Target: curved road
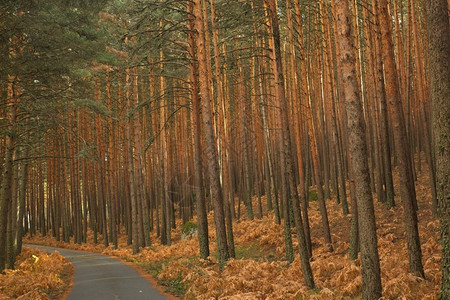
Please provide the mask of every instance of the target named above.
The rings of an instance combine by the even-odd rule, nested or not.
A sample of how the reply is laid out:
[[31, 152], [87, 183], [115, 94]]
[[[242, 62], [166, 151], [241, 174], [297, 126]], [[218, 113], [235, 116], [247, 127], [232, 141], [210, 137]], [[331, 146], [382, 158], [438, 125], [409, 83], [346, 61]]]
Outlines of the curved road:
[[118, 260], [103, 255], [80, 251], [44, 246], [27, 244], [26, 247], [36, 248], [51, 253], [57, 250], [62, 255], [71, 261], [74, 267], [74, 275], [73, 286], [66, 300], [85, 300], [89, 299], [102, 300], [131, 300], [146, 299], [157, 300], [168, 299], [164, 296], [136, 271]]

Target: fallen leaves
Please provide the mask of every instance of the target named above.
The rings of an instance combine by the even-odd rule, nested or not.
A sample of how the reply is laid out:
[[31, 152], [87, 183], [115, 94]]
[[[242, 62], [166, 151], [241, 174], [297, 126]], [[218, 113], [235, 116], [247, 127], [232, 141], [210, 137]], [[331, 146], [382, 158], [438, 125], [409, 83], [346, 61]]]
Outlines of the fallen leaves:
[[72, 271], [71, 264], [58, 253], [54, 253], [50, 254], [39, 250], [24, 247], [17, 259], [15, 270], [6, 270], [4, 275], [0, 274], [0, 300], [13, 299], [50, 299], [54, 296], [60, 294], [68, 288], [68, 279], [64, 281], [61, 276], [63, 273], [66, 278], [69, 278], [68, 270]]

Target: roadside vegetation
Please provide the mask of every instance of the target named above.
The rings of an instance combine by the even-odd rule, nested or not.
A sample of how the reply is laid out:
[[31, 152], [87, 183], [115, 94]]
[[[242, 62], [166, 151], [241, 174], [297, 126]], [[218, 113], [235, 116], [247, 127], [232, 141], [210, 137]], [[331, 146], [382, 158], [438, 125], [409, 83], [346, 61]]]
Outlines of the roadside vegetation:
[[72, 284], [73, 272], [72, 264], [66, 259], [58, 253], [49, 253], [32, 248], [24, 247], [21, 253], [17, 258], [14, 270], [9, 269], [5, 270], [4, 274], [0, 274], [0, 300], [17, 299], [27, 299], [40, 300], [53, 299], [51, 300], [64, 299], [65, 294], [70, 288]]

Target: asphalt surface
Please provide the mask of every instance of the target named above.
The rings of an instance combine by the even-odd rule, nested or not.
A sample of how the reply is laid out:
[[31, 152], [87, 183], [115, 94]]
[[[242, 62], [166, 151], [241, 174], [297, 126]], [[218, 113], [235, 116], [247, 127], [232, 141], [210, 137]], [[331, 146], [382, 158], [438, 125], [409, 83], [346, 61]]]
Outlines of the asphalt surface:
[[28, 247], [37, 248], [43, 251], [52, 253], [57, 250], [62, 255], [72, 262], [74, 269], [74, 274], [73, 287], [66, 300], [86, 300], [90, 299], [101, 300], [132, 300], [145, 299], [158, 300], [167, 299], [143, 277], [138, 274], [134, 269], [115, 259], [103, 255], [80, 251], [36, 245], [23, 245]]

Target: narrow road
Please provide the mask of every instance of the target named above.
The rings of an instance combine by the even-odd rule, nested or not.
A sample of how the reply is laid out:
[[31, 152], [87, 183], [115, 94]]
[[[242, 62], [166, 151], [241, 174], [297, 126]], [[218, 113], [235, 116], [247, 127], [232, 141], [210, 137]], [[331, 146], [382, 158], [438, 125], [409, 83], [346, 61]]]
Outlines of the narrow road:
[[80, 251], [44, 246], [27, 244], [26, 247], [37, 248], [43, 251], [52, 253], [57, 250], [62, 255], [72, 262], [74, 269], [74, 274], [73, 287], [66, 300], [85, 300], [89, 299], [102, 300], [131, 300], [146, 299], [157, 300], [168, 299], [164, 296], [136, 271], [118, 260], [103, 255]]

